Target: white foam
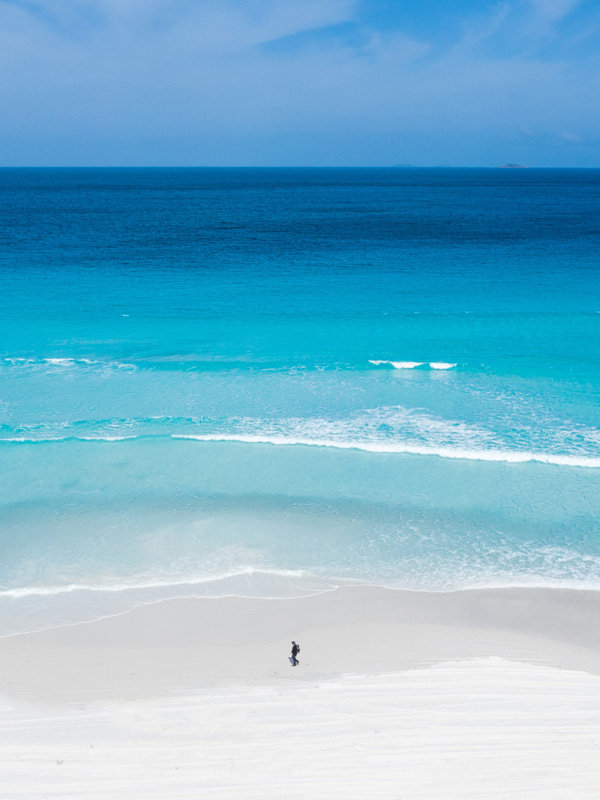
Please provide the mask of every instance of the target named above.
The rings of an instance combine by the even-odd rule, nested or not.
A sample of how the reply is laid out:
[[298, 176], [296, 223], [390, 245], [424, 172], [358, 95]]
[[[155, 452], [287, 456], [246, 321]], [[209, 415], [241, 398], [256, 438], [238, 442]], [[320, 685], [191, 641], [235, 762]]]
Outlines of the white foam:
[[369, 363], [376, 365], [388, 364], [392, 366], [396, 369], [413, 369], [425, 365], [426, 362], [400, 361], [380, 360], [369, 360]]
[[201, 441], [253, 443], [277, 445], [297, 445], [343, 449], [352, 449], [375, 453], [406, 454], [436, 456], [444, 458], [494, 462], [517, 463], [537, 462], [554, 465], [593, 468], [600, 468], [600, 458], [554, 454], [536, 453], [527, 451], [483, 450], [470, 450], [458, 448], [413, 445], [396, 442], [375, 442], [308, 439], [277, 436], [211, 434], [173, 434], [172, 439], [191, 439]]
[[446, 370], [451, 369], [457, 366], [457, 363], [445, 362], [426, 362], [404, 361], [378, 360], [369, 360], [369, 363], [378, 366], [386, 364], [390, 365], [395, 369], [414, 369], [420, 367], [427, 366], [431, 369], [438, 370]]
[[124, 362], [96, 360], [87, 358], [67, 357], [46, 357], [38, 359], [34, 358], [10, 357], [5, 357], [0, 359], [0, 363], [23, 367], [23, 366], [30, 367], [49, 366], [54, 367], [76, 367], [82, 365], [101, 368], [134, 370], [137, 369], [136, 365]]
[[66, 441], [71, 437], [46, 437], [42, 438], [24, 437], [6, 437], [0, 439], [0, 443], [10, 442], [11, 443], [32, 443], [53, 442]]
[[84, 441], [101, 441], [112, 442], [130, 440], [134, 439], [143, 438], [143, 437], [134, 435], [110, 436], [105, 436], [97, 435], [99, 436], [76, 437], [72, 437]]
[[[247, 444], [263, 444], [279, 446], [302, 446], [331, 448], [345, 450], [357, 450], [371, 453], [434, 456], [450, 459], [492, 462], [517, 463], [535, 462], [558, 466], [590, 468], [600, 468], [600, 457], [498, 449], [481, 449], [444, 446], [432, 446], [400, 442], [347, 440], [277, 435], [232, 434], [217, 433], [213, 434], [176, 434], [160, 436], [154, 438], [193, 440], [204, 442], [235, 442]], [[67, 441], [102, 442], [117, 442], [134, 440], [148, 437], [135, 435], [123, 436], [97, 436], [80, 437], [75, 436], [44, 438], [22, 437], [8, 437], [0, 439], [0, 443], [27, 443], [36, 444]]]
[[275, 569], [269, 569], [246, 566], [238, 569], [198, 578], [179, 580], [172, 579], [168, 580], [155, 579], [128, 583], [80, 584], [76, 583], [59, 586], [40, 586], [22, 587], [0, 591], [0, 597], [17, 599], [27, 597], [50, 597], [78, 592], [87, 592], [118, 593], [132, 591], [154, 589], [194, 587], [245, 576], [256, 575], [270, 576], [286, 578], [303, 578], [308, 574], [303, 570]]
[[[497, 449], [470, 449], [457, 447], [417, 445], [399, 442], [371, 441], [355, 441], [271, 435], [233, 434], [177, 434], [167, 435], [159, 438], [193, 440], [204, 442], [236, 442], [248, 444], [263, 444], [279, 446], [302, 446], [331, 448], [345, 450], [356, 450], [373, 453], [436, 456], [449, 459], [512, 463], [524, 463], [535, 462], [558, 466], [590, 468], [600, 468], [600, 457], [568, 455], [523, 451], [513, 451]], [[76, 441], [99, 442], [115, 442], [133, 440], [147, 437], [145, 436], [113, 436], [61, 437], [39, 439], [26, 437], [9, 437], [0, 439], [0, 444], [4, 442], [37, 444], [47, 442]]]
[[95, 436], [49, 436], [36, 438], [34, 437], [8, 437], [0, 438], [0, 444], [5, 442], [22, 443], [28, 443], [37, 444], [49, 442], [80, 441], [99, 441], [112, 442], [136, 439], [145, 437], [135, 435], [111, 436], [106, 436], [99, 435]]
[[[93, 365], [102, 365], [115, 366], [115, 364], [111, 362], [105, 362], [83, 358], [78, 359], [73, 357], [68, 357], [64, 358], [43, 358], [42, 362], [53, 365], [60, 366], [71, 366], [80, 364]], [[34, 361], [29, 363], [35, 363]]]

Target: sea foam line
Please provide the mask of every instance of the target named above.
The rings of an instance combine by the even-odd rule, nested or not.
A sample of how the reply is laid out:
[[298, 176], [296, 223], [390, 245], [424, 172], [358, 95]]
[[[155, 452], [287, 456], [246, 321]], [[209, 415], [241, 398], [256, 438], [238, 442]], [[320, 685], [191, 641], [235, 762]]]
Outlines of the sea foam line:
[[156, 435], [142, 434], [140, 435], [118, 436], [58, 437], [43, 439], [20, 437], [0, 438], [0, 444], [11, 443], [46, 444], [69, 441], [98, 442], [116, 442], [143, 439], [172, 440], [193, 440], [203, 442], [236, 442], [246, 444], [263, 444], [279, 446], [296, 446], [321, 447], [345, 450], [356, 450], [373, 453], [436, 456], [449, 459], [512, 463], [526, 463], [535, 462], [559, 466], [590, 468], [596, 469], [600, 468], [600, 457], [553, 454], [524, 451], [512, 451], [497, 449], [482, 450], [409, 444], [400, 442], [375, 442], [304, 438], [280, 436], [266, 436], [246, 434], [174, 434]]
[[153, 437], [149, 435], [139, 435], [103, 436], [100, 435], [96, 436], [59, 436], [42, 438], [26, 437], [10, 437], [0, 438], [0, 443], [25, 443], [38, 444], [62, 442], [73, 441], [90, 441], [113, 442], [138, 439], [153, 438], [170, 438], [169, 436], [165, 437]]
[[100, 592], [119, 593], [129, 591], [196, 586], [212, 583], [249, 575], [264, 575], [287, 578], [294, 577], [299, 578], [306, 577], [307, 573], [303, 570], [273, 569], [267, 569], [248, 566], [236, 570], [202, 578], [175, 580], [162, 580], [142, 581], [138, 583], [108, 584], [69, 584], [62, 586], [38, 586], [17, 588], [0, 591], [0, 598], [7, 598], [20, 599], [25, 597], [36, 596], [48, 597], [77, 592]]
[[431, 369], [438, 370], [446, 370], [451, 369], [457, 366], [457, 363], [445, 362], [426, 362], [404, 361], [378, 360], [369, 360], [369, 363], [377, 366], [385, 364], [389, 364], [396, 369], [414, 369], [420, 367], [427, 366]]
[[298, 445], [316, 447], [325, 447], [341, 449], [352, 449], [375, 453], [434, 455], [444, 458], [495, 462], [518, 463], [536, 462], [561, 466], [568, 466], [592, 468], [600, 468], [600, 458], [553, 454], [537, 453], [526, 451], [480, 450], [470, 450], [458, 448], [425, 446], [400, 443], [372, 442], [325, 440], [271, 436], [215, 434], [172, 434], [173, 439], [191, 439], [200, 441], [253, 443], [277, 445]]

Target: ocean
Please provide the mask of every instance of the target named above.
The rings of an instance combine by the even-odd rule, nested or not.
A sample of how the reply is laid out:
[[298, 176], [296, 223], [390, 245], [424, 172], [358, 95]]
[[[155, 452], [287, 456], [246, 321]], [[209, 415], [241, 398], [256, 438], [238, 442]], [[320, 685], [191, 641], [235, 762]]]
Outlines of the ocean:
[[100, 617], [167, 597], [210, 596], [298, 597], [353, 583], [438, 592], [476, 587], [553, 586], [600, 589], [600, 170], [422, 169], [1, 169], [0, 182], [0, 635]]

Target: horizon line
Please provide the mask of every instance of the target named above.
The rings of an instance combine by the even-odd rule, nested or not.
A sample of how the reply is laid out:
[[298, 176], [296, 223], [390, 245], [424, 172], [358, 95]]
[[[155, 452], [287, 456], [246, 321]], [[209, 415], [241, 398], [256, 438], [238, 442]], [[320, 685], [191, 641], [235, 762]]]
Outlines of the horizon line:
[[134, 165], [114, 164], [99, 165], [95, 164], [57, 165], [40, 164], [34, 165], [0, 165], [0, 170], [13, 169], [308, 169], [392, 169], [403, 170], [436, 169], [464, 169], [475, 170], [500, 169], [513, 171], [518, 170], [560, 170], [600, 170], [600, 166], [533, 166], [518, 164], [509, 163], [501, 165], [482, 165], [478, 166], [456, 165], [423, 165], [401, 164], [377, 165], [296, 165], [292, 164], [280, 165], [207, 165], [198, 164], [164, 165], [138, 164]]

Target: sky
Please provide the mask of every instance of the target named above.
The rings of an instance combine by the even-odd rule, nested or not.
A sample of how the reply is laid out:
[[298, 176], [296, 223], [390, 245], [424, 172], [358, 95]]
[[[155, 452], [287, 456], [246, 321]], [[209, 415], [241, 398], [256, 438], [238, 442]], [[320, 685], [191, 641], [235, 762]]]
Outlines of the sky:
[[421, 166], [497, 166], [509, 162], [535, 167], [600, 167], [600, 0], [186, 0], [0, 0], [0, 166], [381, 166], [405, 164]]

